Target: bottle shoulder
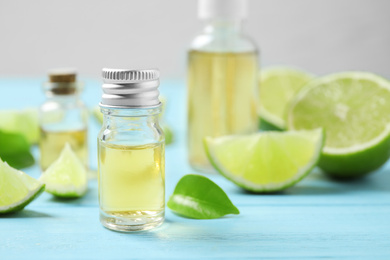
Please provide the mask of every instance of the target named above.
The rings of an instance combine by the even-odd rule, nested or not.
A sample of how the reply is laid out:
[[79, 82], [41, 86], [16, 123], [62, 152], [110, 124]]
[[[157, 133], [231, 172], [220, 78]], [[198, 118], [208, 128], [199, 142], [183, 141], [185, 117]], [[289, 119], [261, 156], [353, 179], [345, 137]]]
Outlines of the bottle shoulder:
[[191, 43], [190, 48], [192, 50], [198, 51], [213, 52], [258, 52], [257, 46], [253, 40], [248, 36], [244, 34], [224, 35], [219, 35], [207, 33], [201, 33], [195, 37]]
[[164, 141], [164, 135], [162, 130], [159, 124], [157, 117], [144, 118], [120, 117], [105, 117], [103, 121], [102, 127], [98, 135], [98, 139], [107, 143], [120, 144], [135, 145], [139, 145], [151, 143], [158, 143]]
[[80, 99], [74, 100], [69, 101], [69, 100], [51, 99], [49, 99], [40, 105], [40, 110], [41, 112], [57, 110], [78, 110], [82, 111], [87, 109], [85, 105]]
[[48, 99], [40, 106], [38, 116], [40, 127], [49, 131], [65, 131], [79, 129], [88, 129], [88, 117], [89, 113], [85, 105], [81, 101], [77, 100], [71, 102], [68, 100], [65, 102], [64, 100]]

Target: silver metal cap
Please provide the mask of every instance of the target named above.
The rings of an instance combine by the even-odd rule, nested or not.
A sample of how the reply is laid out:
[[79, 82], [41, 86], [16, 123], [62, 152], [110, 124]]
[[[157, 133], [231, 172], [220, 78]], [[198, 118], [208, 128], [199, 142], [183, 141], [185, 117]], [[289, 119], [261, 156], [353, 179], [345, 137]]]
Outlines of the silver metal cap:
[[159, 84], [159, 71], [156, 69], [135, 70], [127, 69], [112, 69], [104, 68], [102, 71], [102, 76], [104, 84], [102, 86], [103, 93], [100, 105], [104, 107], [135, 108], [140, 108], [155, 107], [160, 105], [158, 88]]

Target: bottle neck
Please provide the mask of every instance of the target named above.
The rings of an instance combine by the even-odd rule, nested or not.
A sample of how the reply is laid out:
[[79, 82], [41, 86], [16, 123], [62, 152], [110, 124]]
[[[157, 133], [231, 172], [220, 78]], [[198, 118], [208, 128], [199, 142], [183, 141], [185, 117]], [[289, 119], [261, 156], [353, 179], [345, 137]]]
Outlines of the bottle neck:
[[46, 92], [46, 96], [48, 100], [54, 101], [62, 103], [69, 103], [76, 102], [80, 100], [80, 96], [78, 92], [76, 92], [72, 94], [55, 94], [51, 92]]
[[228, 20], [213, 19], [206, 21], [206, 25], [204, 28], [204, 32], [208, 34], [214, 34], [227, 35], [240, 34], [242, 30], [242, 26], [243, 22], [242, 20]]
[[158, 123], [159, 115], [161, 112], [161, 105], [156, 107], [150, 108], [121, 108], [105, 107], [101, 106], [101, 111], [104, 116], [104, 124], [114, 124], [118, 126], [122, 124], [127, 124], [130, 122], [136, 122], [137, 124], [141, 124]]
[[67, 100], [74, 99], [78, 99], [79, 95], [83, 88], [83, 84], [80, 82], [46, 82], [43, 84], [43, 88], [45, 93], [48, 98], [53, 98]]
[[159, 115], [161, 111], [161, 106], [153, 108], [145, 108], [141, 109], [133, 108], [109, 108], [101, 106], [101, 110], [104, 116], [103, 119], [103, 124], [100, 137], [98, 137], [107, 142], [118, 143], [125, 143], [134, 145], [137, 144], [141, 144], [152, 143], [157, 141], [161, 141], [161, 129], [159, 125]]
[[165, 141], [159, 123], [159, 115], [161, 111], [161, 106], [150, 108], [119, 108], [105, 107], [101, 105], [101, 110], [104, 116], [103, 119], [103, 125], [99, 135], [99, 140], [109, 143], [127, 145], [141, 145]]

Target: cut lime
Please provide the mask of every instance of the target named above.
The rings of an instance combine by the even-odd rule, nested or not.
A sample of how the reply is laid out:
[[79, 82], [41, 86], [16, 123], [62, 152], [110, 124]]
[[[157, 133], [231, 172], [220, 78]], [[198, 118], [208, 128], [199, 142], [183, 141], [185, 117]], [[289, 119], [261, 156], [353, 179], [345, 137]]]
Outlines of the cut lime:
[[22, 172], [10, 167], [7, 163], [0, 160], [0, 214], [15, 212], [21, 210], [41, 194], [45, 187], [45, 185], [37, 180]]
[[259, 126], [263, 130], [284, 130], [286, 126], [285, 120], [288, 106], [291, 100], [304, 85], [313, 78], [313, 76], [305, 72], [295, 69], [283, 67], [271, 67], [261, 71], [260, 78], [260, 108], [259, 112], [261, 121]]
[[0, 110], [0, 130], [4, 130], [4, 131], [22, 134], [30, 144], [37, 144], [39, 137], [38, 110], [30, 107], [29, 109], [19, 110]]
[[42, 175], [40, 179], [46, 184], [46, 191], [54, 195], [59, 197], [70, 198], [81, 197], [86, 193], [87, 189], [87, 172], [84, 166], [76, 155], [72, 150], [69, 144], [67, 143], [61, 153], [58, 159], [52, 163], [46, 171]]
[[296, 97], [292, 102], [288, 115], [288, 127], [295, 130], [306, 129], [324, 128], [326, 135], [326, 141], [319, 166], [332, 176], [339, 177], [358, 177], [376, 169], [385, 163], [390, 155], [390, 82], [374, 74], [365, 72], [345, 72], [319, 78], [309, 83]]
[[285, 189], [293, 185], [305, 177], [316, 164], [319, 158], [323, 144], [323, 134], [321, 129], [311, 131], [265, 132], [244, 136], [228, 136], [213, 138], [207, 137], [205, 140], [205, 148], [209, 159], [213, 166], [224, 176], [243, 188], [255, 192], [273, 192]]

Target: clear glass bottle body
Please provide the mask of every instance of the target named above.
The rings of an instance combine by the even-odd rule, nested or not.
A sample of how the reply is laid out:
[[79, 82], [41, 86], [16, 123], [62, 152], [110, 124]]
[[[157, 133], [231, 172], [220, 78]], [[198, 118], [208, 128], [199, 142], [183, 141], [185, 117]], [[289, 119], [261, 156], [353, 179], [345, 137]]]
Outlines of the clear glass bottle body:
[[122, 232], [147, 230], [158, 226], [163, 223], [165, 211], [165, 157], [164, 136], [159, 124], [159, 115], [161, 107], [153, 108], [132, 109], [102, 108], [104, 119], [103, 125], [98, 137], [98, 168], [99, 190], [100, 220], [103, 225], [110, 229]]
[[195, 38], [188, 55], [188, 153], [190, 165], [199, 171], [211, 172], [212, 168], [204, 151], [203, 139], [207, 136], [215, 137], [224, 135], [253, 133], [257, 131], [258, 127], [257, 105], [258, 101], [257, 89], [258, 71], [258, 51], [254, 43], [241, 32], [241, 21], [221, 20], [208, 22], [203, 33]]
[[40, 139], [39, 143], [40, 149], [40, 164], [42, 171], [46, 170], [59, 156], [66, 143], [69, 143], [72, 149], [88, 170], [88, 128], [88, 111], [81, 100], [78, 91], [66, 94], [55, 94], [51, 91], [46, 91], [47, 99], [45, 103], [41, 105], [39, 114], [40, 132]]

